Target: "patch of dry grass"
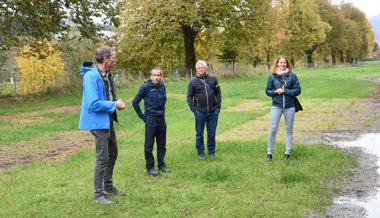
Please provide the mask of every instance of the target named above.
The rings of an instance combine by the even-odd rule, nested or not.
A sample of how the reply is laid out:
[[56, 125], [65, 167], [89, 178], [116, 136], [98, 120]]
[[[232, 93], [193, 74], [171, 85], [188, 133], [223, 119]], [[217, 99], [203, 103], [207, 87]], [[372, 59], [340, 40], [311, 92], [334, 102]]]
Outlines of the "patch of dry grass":
[[[298, 112], [296, 115], [294, 127], [294, 143], [302, 143], [321, 140], [320, 139], [319, 135], [314, 133], [319, 131], [340, 130], [350, 128], [355, 129], [368, 127], [375, 118], [373, 114], [371, 117], [371, 104], [367, 104], [366, 100], [348, 99], [334, 99], [327, 101], [323, 101], [311, 99], [302, 100], [304, 111]], [[269, 132], [270, 118], [270, 107], [263, 102], [256, 100], [244, 100], [239, 104], [229, 108], [226, 111], [239, 113], [252, 110], [265, 110], [268, 112], [254, 120], [249, 121], [218, 136], [218, 140], [224, 141], [233, 140], [249, 140], [261, 138], [267, 138]], [[280, 124], [277, 136], [277, 142], [285, 142], [285, 135], [284, 118], [282, 118]]]
[[50, 118], [43, 117], [44, 112], [45, 113], [51, 112], [60, 113], [79, 113], [80, 111], [80, 106], [62, 106], [64, 107], [59, 107], [51, 109], [48, 109], [37, 111], [22, 113], [11, 115], [0, 116], [0, 119], [3, 120], [8, 121], [13, 126], [22, 126], [34, 124], [48, 122], [53, 120]]
[[[93, 146], [94, 142], [93, 136], [87, 131], [76, 130], [74, 131], [66, 131], [50, 136], [41, 137], [31, 141], [25, 141], [12, 144], [1, 145], [0, 156], [0, 169], [9, 167], [20, 164], [28, 163], [34, 161], [43, 159], [56, 160], [64, 160], [68, 155], [77, 150], [81, 148]], [[123, 137], [132, 133], [123, 131], [118, 131], [117, 134], [118, 137]]]
[[252, 99], [247, 99], [249, 100], [244, 100], [242, 101], [238, 104], [234, 106], [230, 107], [225, 110], [227, 112], [246, 112], [256, 110], [261, 108], [265, 105], [264, 102], [258, 101], [260, 100]]

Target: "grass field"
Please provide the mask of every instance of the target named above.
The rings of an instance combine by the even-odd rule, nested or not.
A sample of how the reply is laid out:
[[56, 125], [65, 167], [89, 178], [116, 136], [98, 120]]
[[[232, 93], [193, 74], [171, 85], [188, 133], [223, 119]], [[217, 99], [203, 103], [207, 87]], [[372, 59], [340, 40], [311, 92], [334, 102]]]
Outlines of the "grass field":
[[[305, 111], [297, 113], [295, 123], [295, 140], [291, 160], [287, 162], [282, 160], [284, 149], [284, 126], [280, 126], [272, 162], [266, 162], [266, 142], [269, 129], [269, 116], [271, 99], [266, 96], [264, 91], [268, 73], [220, 79], [223, 100], [217, 133], [217, 151], [215, 159], [198, 160], [194, 144], [195, 136], [193, 116], [186, 103], [187, 81], [166, 83], [168, 95], [166, 118], [168, 126], [166, 164], [172, 171], [159, 177], [151, 177], [146, 174], [143, 153], [144, 127], [129, 103], [126, 110], [119, 112], [120, 123], [116, 125], [119, 149], [119, 154], [114, 174], [115, 185], [121, 190], [127, 192], [127, 197], [117, 197], [121, 204], [110, 206], [96, 205], [93, 200], [93, 173], [95, 153], [92, 139], [89, 132], [77, 130], [81, 96], [58, 96], [41, 100], [8, 103], [0, 102], [0, 161], [7, 160], [11, 157], [28, 157], [38, 153], [42, 157], [45, 151], [54, 146], [71, 146], [71, 151], [54, 158], [44, 157], [27, 164], [19, 164], [9, 168], [0, 169], [0, 217], [304, 217], [309, 211], [320, 212], [332, 202], [332, 196], [344, 183], [348, 169], [356, 166], [356, 159], [339, 149], [318, 142], [315, 131], [332, 131], [348, 125], [356, 125], [356, 120], [360, 118], [363, 126], [370, 126], [374, 118], [365, 115], [369, 110], [360, 102], [374, 94], [379, 85], [373, 82], [359, 79], [364, 77], [379, 76], [380, 62], [371, 62], [364, 65], [327, 68], [295, 69], [301, 83], [302, 93], [299, 98]], [[119, 91], [119, 97], [131, 99], [139, 87], [129, 87]]]

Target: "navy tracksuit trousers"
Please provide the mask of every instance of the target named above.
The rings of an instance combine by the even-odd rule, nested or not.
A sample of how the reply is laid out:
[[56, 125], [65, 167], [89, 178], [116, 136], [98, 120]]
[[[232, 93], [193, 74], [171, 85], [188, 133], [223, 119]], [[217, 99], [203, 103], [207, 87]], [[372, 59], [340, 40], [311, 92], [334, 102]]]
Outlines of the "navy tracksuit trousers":
[[157, 155], [158, 167], [160, 167], [165, 166], [164, 157], [165, 159], [166, 149], [166, 130], [167, 128], [165, 118], [147, 117], [145, 119], [145, 146], [144, 150], [146, 162], [146, 169], [148, 170], [152, 168], [154, 168], [154, 159], [153, 152], [152, 154], [155, 139], [156, 139], [157, 149]]

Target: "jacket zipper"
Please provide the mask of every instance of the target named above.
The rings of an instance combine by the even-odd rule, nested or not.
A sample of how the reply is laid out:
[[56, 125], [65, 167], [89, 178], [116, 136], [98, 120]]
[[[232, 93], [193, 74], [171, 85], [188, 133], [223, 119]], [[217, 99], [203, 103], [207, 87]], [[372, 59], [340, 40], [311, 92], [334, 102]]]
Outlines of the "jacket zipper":
[[[285, 97], [284, 93], [282, 93], [283, 101], [283, 109], [285, 109]], [[284, 78], [285, 80], [284, 75], [282, 78], [283, 82], [282, 89], [285, 90], [285, 83], [284, 80], [285, 82]]]
[[207, 113], [209, 113], [209, 106], [208, 95], [206, 83], [206, 80], [203, 76], [205, 89], [206, 95], [206, 102], [207, 106], [206, 104], [207, 109]]

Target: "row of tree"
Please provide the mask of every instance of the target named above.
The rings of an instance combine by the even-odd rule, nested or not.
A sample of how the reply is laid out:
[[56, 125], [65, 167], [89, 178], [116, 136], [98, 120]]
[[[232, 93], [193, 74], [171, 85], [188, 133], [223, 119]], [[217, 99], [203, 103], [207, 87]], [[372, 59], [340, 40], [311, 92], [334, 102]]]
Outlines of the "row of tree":
[[367, 56], [374, 43], [374, 36], [369, 23], [362, 12], [351, 4], [332, 5], [329, 0], [263, 0], [259, 1], [235, 0], [193, 0], [189, 1], [177, 0], [152, 1], [126, 0], [122, 3], [121, 19], [122, 27], [118, 29], [117, 37], [120, 50], [124, 55], [121, 60], [124, 65], [134, 69], [148, 68], [155, 63], [168, 68], [173, 67], [173, 63], [180, 64], [184, 62], [186, 69], [194, 69], [196, 57], [208, 60], [218, 59], [223, 62], [233, 63], [238, 60], [248, 61], [254, 65], [260, 63], [269, 65], [274, 56], [278, 54], [284, 54], [291, 57], [293, 64], [298, 60], [306, 59], [308, 65], [312, 66], [314, 62], [313, 55], [318, 48], [319, 52], [319, 59], [336, 64], [338, 59], [341, 63], [356, 61]]
[[[314, 60], [328, 62], [333, 64], [356, 61], [367, 56], [374, 43], [374, 36], [370, 25], [362, 12], [351, 4], [332, 5], [329, 0], [163, 0], [159, 1], [153, 0], [76, 0], [44, 1], [36, 0], [24, 1], [4, 0], [0, 5], [0, 49], [0, 73], [4, 74], [4, 64], [11, 54], [16, 54], [18, 67], [10, 66], [10, 71], [18, 69], [17, 81], [42, 87], [46, 80], [58, 77], [67, 84], [77, 84], [80, 60], [93, 59], [94, 48], [100, 44], [107, 44], [118, 48], [118, 67], [130, 73], [145, 72], [157, 64], [169, 72], [175, 69], [194, 70], [196, 59], [204, 59], [211, 63], [219, 62], [232, 63], [239, 61], [254, 65], [261, 64], [270, 65], [272, 59], [279, 54], [286, 54], [293, 63], [306, 63], [310, 66], [314, 65]], [[112, 38], [105, 38], [96, 33], [103, 27], [95, 22], [101, 19], [104, 24], [114, 26]], [[56, 75], [38, 75], [49, 72], [41, 69], [44, 62], [56, 63]], [[32, 78], [44, 78], [42, 82], [30, 82]], [[55, 55], [52, 59], [46, 55], [46, 50]], [[36, 90], [34, 86], [23, 90]], [[31, 66], [40, 67], [35, 69]]]

